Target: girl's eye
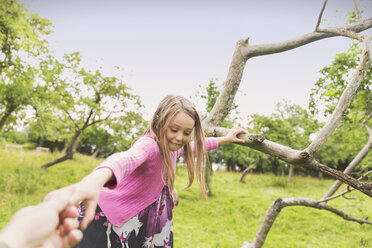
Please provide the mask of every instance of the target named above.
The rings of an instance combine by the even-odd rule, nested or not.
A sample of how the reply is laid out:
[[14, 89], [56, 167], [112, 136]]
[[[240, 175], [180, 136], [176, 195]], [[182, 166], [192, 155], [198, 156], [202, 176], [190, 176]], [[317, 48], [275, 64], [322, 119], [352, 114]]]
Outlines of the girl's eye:
[[178, 132], [177, 131], [176, 129], [171, 129], [173, 128], [169, 129], [174, 133]]
[[187, 136], [191, 135], [191, 132], [184, 132], [184, 135]]

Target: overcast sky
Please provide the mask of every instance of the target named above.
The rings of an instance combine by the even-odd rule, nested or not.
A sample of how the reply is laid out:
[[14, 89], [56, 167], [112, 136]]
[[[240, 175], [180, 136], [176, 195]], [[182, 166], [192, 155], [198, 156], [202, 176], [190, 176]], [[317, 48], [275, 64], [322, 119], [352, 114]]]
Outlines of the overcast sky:
[[[162, 98], [168, 94], [175, 94], [187, 97], [194, 96], [200, 84], [206, 86], [210, 79], [217, 78], [219, 83], [223, 83], [226, 78], [235, 45], [238, 40], [250, 37], [250, 44], [260, 44], [284, 41], [313, 31], [324, 0], [190, 0], [186, 1], [168, 0], [136, 0], [21, 0], [30, 11], [50, 20], [54, 27], [54, 32], [49, 38], [51, 46], [57, 56], [67, 53], [78, 51], [82, 53], [84, 65], [92, 70], [102, 65], [107, 76], [112, 75], [114, 66], [119, 66], [125, 82], [140, 96], [146, 107], [145, 117], [149, 118]], [[316, 42], [294, 50], [282, 53], [253, 58], [247, 62], [239, 91], [235, 99], [243, 115], [255, 113], [270, 115], [275, 109], [275, 104], [284, 99], [303, 107], [307, 106], [311, 89], [319, 76], [318, 72], [321, 68], [330, 63], [337, 53], [346, 51], [352, 42], [347, 38], [337, 37]], [[323, 26], [333, 26], [345, 24], [346, 12], [353, 10], [353, 0], [329, 0], [324, 16]], [[363, 18], [372, 17], [372, 0], [364, 0], [359, 3], [364, 10]]]

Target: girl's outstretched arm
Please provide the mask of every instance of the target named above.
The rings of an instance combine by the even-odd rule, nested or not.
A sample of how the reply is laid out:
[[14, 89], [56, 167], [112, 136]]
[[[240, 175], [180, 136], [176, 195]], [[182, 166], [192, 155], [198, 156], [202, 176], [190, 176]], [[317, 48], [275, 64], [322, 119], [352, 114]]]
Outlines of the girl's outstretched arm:
[[80, 227], [83, 231], [93, 219], [97, 204], [100, 192], [103, 186], [107, 183], [113, 180], [113, 174], [111, 170], [107, 168], [101, 168], [96, 170], [95, 170], [79, 182], [63, 188], [53, 191], [46, 196], [44, 200], [45, 201], [55, 198], [59, 198], [61, 195], [59, 194], [66, 194], [66, 193], [70, 195], [69, 203], [73, 205], [77, 205], [80, 201], [84, 204], [85, 210], [85, 216], [81, 222]]
[[218, 137], [216, 137], [218, 144], [227, 143], [225, 142], [241, 143], [245, 143], [245, 140], [237, 138], [239, 137], [236, 137], [240, 134], [248, 133], [247, 131], [239, 127], [233, 127], [228, 133], [226, 136]]

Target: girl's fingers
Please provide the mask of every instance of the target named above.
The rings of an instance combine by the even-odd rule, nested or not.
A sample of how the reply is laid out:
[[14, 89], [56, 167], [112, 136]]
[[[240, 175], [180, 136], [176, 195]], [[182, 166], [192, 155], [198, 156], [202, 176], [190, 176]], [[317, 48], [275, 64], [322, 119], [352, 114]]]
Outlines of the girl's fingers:
[[91, 201], [87, 201], [85, 204], [85, 215], [81, 222], [80, 226], [81, 230], [85, 230], [88, 225], [93, 219], [95, 212], [97, 204], [98, 203], [92, 203]]
[[245, 140], [238, 138], [239, 133], [240, 134], [244, 134], [248, 133], [247, 131], [243, 129], [238, 127], [236, 127], [232, 128], [232, 130], [234, 139], [233, 142], [244, 143], [245, 143]]

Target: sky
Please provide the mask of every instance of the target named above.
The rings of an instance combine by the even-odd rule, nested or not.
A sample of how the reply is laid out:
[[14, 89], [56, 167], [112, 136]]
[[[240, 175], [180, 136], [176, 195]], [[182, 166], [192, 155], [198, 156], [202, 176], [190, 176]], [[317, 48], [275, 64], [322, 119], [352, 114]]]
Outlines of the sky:
[[[182, 95], [188, 98], [197, 94], [200, 84], [205, 88], [212, 78], [220, 85], [225, 81], [237, 40], [249, 38], [250, 44], [264, 44], [285, 41], [313, 31], [324, 0], [190, 0], [186, 1], [168, 0], [136, 0], [20, 0], [28, 10], [50, 20], [54, 27], [54, 33], [48, 37], [52, 49], [58, 58], [66, 53], [79, 51], [83, 58], [83, 65], [94, 71], [100, 66], [106, 76], [121, 76], [126, 84], [132, 88], [134, 93], [138, 94], [146, 108], [144, 115], [147, 119], [151, 117], [161, 99], [168, 94]], [[323, 40], [283, 53], [252, 58], [247, 63], [235, 101], [243, 117], [254, 113], [269, 115], [275, 111], [276, 103], [284, 100], [307, 108], [311, 89], [318, 78], [320, 69], [331, 63], [336, 54], [347, 50], [353, 41], [344, 37], [336, 37]], [[346, 21], [346, 14], [353, 9], [353, 0], [329, 0], [323, 16], [322, 27], [343, 25]], [[364, 19], [372, 17], [372, 0], [360, 1]], [[199, 107], [200, 102], [193, 102]], [[119, 71], [113, 68], [120, 67]]]

